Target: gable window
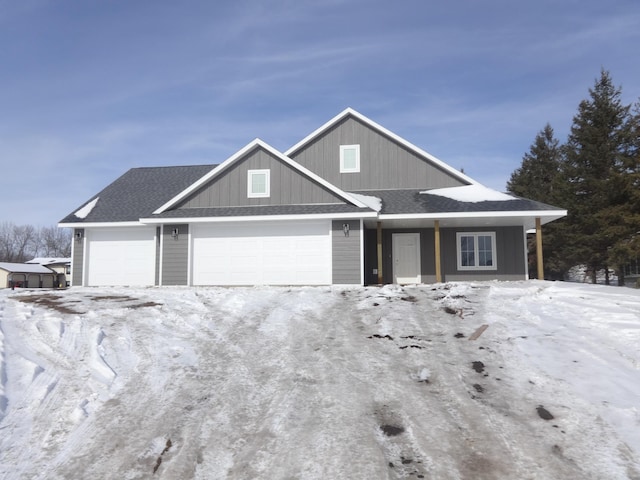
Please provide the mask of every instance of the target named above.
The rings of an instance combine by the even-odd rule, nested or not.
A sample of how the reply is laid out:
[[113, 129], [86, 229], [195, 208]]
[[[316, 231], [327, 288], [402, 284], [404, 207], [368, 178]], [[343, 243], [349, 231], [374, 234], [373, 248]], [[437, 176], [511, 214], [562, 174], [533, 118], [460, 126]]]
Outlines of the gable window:
[[248, 170], [248, 185], [247, 190], [249, 199], [250, 198], [270, 197], [270, 169], [263, 169], [259, 170]]
[[360, 171], [360, 145], [340, 145], [340, 173], [355, 173]]
[[497, 270], [496, 259], [496, 239], [495, 232], [457, 232], [457, 262], [459, 270]]

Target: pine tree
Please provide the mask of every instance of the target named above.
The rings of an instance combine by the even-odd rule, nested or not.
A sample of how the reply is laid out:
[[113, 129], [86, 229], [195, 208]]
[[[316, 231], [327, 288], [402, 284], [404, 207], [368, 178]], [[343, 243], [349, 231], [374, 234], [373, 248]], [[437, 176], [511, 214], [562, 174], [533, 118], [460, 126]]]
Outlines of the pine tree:
[[567, 258], [575, 263], [585, 264], [592, 273], [592, 279], [595, 284], [597, 271], [604, 268], [608, 275], [611, 250], [625, 234], [625, 229], [620, 227], [621, 216], [625, 216], [629, 193], [625, 171], [629, 162], [630, 140], [629, 106], [621, 103], [621, 89], [614, 86], [608, 72], [602, 69], [600, 77], [589, 91], [590, 99], [580, 102], [564, 151], [563, 171], [565, 191], [562, 196], [566, 198], [568, 210], [567, 225], [570, 231], [567, 241]]
[[[560, 181], [561, 147], [550, 124], [547, 124], [537, 135], [528, 153], [524, 154], [521, 166], [513, 172], [507, 184], [507, 189], [513, 194], [557, 206], [562, 205], [562, 199], [557, 192], [563, 191], [559, 187]], [[564, 221], [560, 220], [543, 226], [543, 253], [545, 278], [552, 279], [561, 279], [571, 265], [566, 263], [562, 250], [565, 243], [564, 236]], [[537, 272], [537, 257], [535, 253], [535, 238], [529, 238], [529, 272]]]

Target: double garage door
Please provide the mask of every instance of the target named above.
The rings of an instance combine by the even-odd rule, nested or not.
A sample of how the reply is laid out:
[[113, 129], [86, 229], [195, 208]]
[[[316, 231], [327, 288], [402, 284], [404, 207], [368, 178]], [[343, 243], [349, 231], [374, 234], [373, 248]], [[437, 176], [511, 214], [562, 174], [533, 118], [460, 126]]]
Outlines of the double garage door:
[[[318, 285], [331, 283], [331, 241], [329, 220], [313, 222], [246, 224], [197, 224], [192, 226], [190, 256], [192, 285]], [[157, 243], [155, 226], [141, 228], [93, 229], [87, 234], [86, 279], [89, 286], [110, 285], [154, 285], [156, 281], [156, 267]]]
[[247, 224], [234, 224], [194, 225], [192, 233], [192, 276], [194, 285], [314, 285], [331, 283], [331, 242], [329, 221], [312, 222]]

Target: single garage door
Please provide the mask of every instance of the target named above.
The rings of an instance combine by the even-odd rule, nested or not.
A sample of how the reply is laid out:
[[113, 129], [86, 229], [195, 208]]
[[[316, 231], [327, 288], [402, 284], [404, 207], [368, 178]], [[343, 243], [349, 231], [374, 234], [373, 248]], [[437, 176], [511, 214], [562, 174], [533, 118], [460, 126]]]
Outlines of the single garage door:
[[331, 254], [330, 221], [320, 221], [319, 222], [244, 224], [221, 224], [195, 225], [193, 231], [192, 260], [193, 285], [318, 285], [331, 283]]
[[111, 286], [115, 285], [148, 286], [155, 284], [155, 265], [156, 251], [155, 228], [144, 228], [134, 227], [130, 228], [106, 229], [93, 229], [87, 232], [87, 253], [88, 263], [87, 282], [89, 286]]

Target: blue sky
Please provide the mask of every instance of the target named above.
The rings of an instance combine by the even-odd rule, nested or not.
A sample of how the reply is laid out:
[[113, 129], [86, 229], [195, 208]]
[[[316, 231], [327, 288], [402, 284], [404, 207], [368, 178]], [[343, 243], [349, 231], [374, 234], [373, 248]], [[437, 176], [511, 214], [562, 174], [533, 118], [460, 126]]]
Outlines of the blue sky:
[[366, 0], [262, 1], [252, 0], [175, 2], [163, 0], [0, 0], [0, 160], [4, 198], [0, 204], [0, 222], [51, 227], [131, 167], [219, 163], [257, 137], [283, 151], [349, 106], [493, 189], [502, 190], [536, 136], [548, 121], [564, 142], [580, 100], [586, 98], [602, 68], [609, 70], [615, 84], [622, 87], [624, 102], [633, 104], [640, 96], [640, 3], [636, 0], [437, 1], [413, 0], [386, 2]]

